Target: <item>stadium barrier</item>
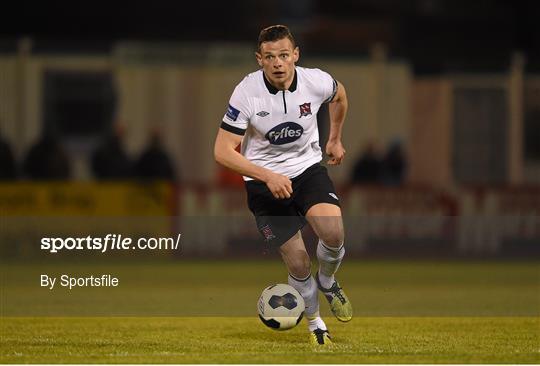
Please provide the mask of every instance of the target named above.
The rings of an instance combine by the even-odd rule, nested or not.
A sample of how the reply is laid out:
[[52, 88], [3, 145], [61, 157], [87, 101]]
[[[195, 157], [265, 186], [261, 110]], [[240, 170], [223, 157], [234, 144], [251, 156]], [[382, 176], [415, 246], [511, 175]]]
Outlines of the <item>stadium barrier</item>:
[[[265, 249], [253, 218], [247, 207], [245, 190], [204, 185], [173, 185], [165, 182], [147, 184], [126, 182], [104, 183], [77, 182], [61, 183], [22, 183], [0, 184], [0, 210], [2, 214], [1, 241], [1, 254], [10, 256], [30, 254], [41, 233], [60, 235], [104, 234], [112, 232], [162, 236], [182, 233], [182, 255], [206, 257], [248, 255], [260, 255]], [[408, 256], [418, 257], [477, 256], [526, 257], [540, 255], [540, 187], [463, 187], [454, 191], [422, 186], [411, 186], [398, 188], [350, 186], [338, 189], [344, 218], [348, 251], [351, 255], [395, 257]], [[316, 243], [316, 236], [307, 227], [303, 233], [307, 246], [312, 249]]]
[[511, 186], [509, 187], [473, 187], [463, 188], [458, 195], [460, 202], [461, 213], [459, 219], [459, 236], [456, 244], [460, 252], [464, 254], [479, 254], [498, 255], [506, 257], [525, 256], [540, 256], [540, 186]]
[[454, 218], [457, 213], [456, 201], [444, 191], [422, 186], [403, 187], [399, 188], [372, 186], [361, 187], [357, 186], [350, 186], [343, 191], [341, 200], [342, 204], [347, 237], [349, 251], [367, 255], [399, 256], [404, 255], [427, 256], [448, 255], [453, 253], [453, 238], [455, 233]]
[[[0, 183], [0, 210], [2, 218], [0, 229], [0, 253], [3, 258], [22, 256], [26, 258], [44, 255], [40, 248], [39, 244], [42, 237], [72, 237], [103, 236], [113, 233], [152, 237], [158, 237], [170, 234], [172, 222], [171, 215], [175, 209], [173, 205], [176, 201], [175, 187], [167, 182], [146, 183], [114, 182], [106, 183], [84, 182], [50, 182], [44, 183], [28, 182]], [[76, 252], [70, 254], [75, 257]]]
[[[509, 187], [503, 188], [481, 187], [465, 187], [455, 191], [451, 191], [424, 186], [392, 187], [368, 187], [350, 186], [339, 189], [345, 225], [348, 253], [363, 256], [396, 256], [433, 257], [456, 256], [538, 256], [540, 248], [540, 187]], [[195, 226], [183, 225], [200, 232], [197, 243], [187, 243], [186, 252], [194, 254], [259, 254], [264, 251], [260, 234], [256, 231], [254, 219], [247, 208], [245, 192], [241, 189], [226, 189], [208, 186], [184, 186], [179, 197], [179, 222], [200, 221]], [[307, 227], [303, 233], [307, 246], [313, 249], [317, 241], [312, 231]]]

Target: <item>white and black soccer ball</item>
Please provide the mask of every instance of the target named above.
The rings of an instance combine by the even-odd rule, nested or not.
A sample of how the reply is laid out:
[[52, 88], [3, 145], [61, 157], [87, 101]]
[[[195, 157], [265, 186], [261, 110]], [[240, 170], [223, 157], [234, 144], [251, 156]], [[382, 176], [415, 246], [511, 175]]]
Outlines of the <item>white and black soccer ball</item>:
[[258, 301], [258, 309], [259, 317], [266, 326], [275, 330], [287, 330], [296, 326], [301, 320], [303, 316], [305, 308], [304, 300], [297, 290], [291, 286], [286, 284], [275, 284], [264, 289]]

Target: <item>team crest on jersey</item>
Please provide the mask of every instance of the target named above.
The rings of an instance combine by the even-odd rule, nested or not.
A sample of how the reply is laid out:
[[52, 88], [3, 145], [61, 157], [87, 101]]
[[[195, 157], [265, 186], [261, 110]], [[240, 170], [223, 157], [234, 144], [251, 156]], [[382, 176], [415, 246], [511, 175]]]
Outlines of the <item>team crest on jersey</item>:
[[267, 117], [265, 116], [269, 115], [269, 113], [263, 110], [264, 111], [261, 111], [255, 114], [261, 117]]
[[299, 118], [301, 118], [303, 116], [307, 116], [312, 114], [311, 109], [311, 103], [305, 103], [301, 105], [299, 105], [300, 110], [300, 114]]
[[269, 225], [267, 225], [269, 224], [265, 225], [260, 228], [260, 232], [262, 233], [265, 238], [266, 241], [269, 241], [277, 237], [273, 234], [273, 233]]

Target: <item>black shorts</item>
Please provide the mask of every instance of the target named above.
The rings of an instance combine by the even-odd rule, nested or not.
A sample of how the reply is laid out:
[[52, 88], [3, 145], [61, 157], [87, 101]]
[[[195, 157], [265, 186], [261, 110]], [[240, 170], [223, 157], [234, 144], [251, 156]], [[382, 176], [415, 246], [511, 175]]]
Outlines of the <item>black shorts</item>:
[[319, 203], [328, 203], [340, 206], [333, 184], [328, 175], [326, 168], [318, 163], [311, 166], [298, 176], [291, 179], [293, 192], [289, 199], [276, 199], [272, 194], [264, 182], [252, 180], [246, 182], [246, 186], [249, 208], [255, 216], [257, 227], [267, 243], [273, 246], [280, 246], [296, 234], [306, 223], [305, 215], [312, 206]]

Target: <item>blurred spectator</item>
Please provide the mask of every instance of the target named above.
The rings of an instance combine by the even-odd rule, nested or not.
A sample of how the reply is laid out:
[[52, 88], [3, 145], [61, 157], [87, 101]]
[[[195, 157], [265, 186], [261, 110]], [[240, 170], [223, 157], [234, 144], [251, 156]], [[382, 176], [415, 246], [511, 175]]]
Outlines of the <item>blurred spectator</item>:
[[393, 186], [400, 185], [404, 183], [405, 175], [407, 166], [405, 154], [403, 150], [401, 142], [397, 141], [393, 141], [390, 145], [382, 161], [382, 180], [383, 184]]
[[138, 178], [145, 179], [159, 179], [175, 181], [177, 177], [174, 170], [171, 160], [165, 150], [162, 143], [160, 134], [157, 130], [152, 132], [152, 134], [149, 146], [143, 152], [135, 164], [135, 174]]
[[56, 137], [51, 134], [46, 134], [33, 146], [30, 149], [24, 161], [23, 165], [24, 175], [31, 179], [40, 180], [58, 180], [69, 179], [71, 176], [71, 165], [67, 155]]
[[373, 143], [369, 143], [364, 150], [353, 168], [352, 181], [353, 184], [376, 184], [380, 183], [381, 179], [381, 160], [379, 156]]
[[113, 133], [97, 148], [92, 157], [92, 169], [93, 173], [96, 178], [105, 180], [110, 179], [120, 179], [129, 178], [132, 174], [132, 163], [125, 151], [123, 146], [124, 128], [122, 125], [117, 125]]
[[7, 141], [3, 139], [0, 134], [0, 180], [4, 181], [9, 180], [14, 180], [17, 176], [17, 172], [15, 160], [10, 146]]

